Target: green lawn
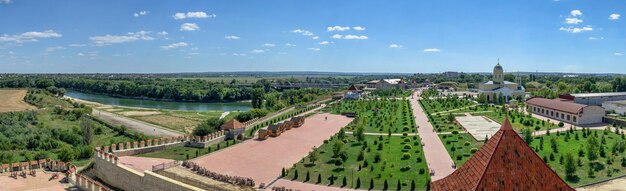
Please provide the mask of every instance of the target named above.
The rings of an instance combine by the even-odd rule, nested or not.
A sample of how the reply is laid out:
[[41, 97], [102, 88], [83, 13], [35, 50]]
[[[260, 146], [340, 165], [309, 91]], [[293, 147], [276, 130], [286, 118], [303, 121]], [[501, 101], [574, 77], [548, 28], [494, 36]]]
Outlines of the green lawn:
[[372, 133], [401, 133], [405, 132], [409, 133], [413, 133], [417, 130], [413, 128], [414, 124], [412, 111], [408, 102], [408, 101], [393, 99], [385, 99], [381, 100], [345, 100], [333, 105], [331, 109], [333, 113], [340, 114], [346, 112], [356, 112], [359, 118], [363, 119], [364, 127], [365, 132]]
[[456, 131], [458, 132], [462, 132], [463, 130], [461, 126], [455, 123], [454, 118], [450, 118], [449, 116], [452, 115], [452, 117], [460, 116], [464, 116], [461, 114], [456, 114], [454, 115], [449, 113], [445, 113], [441, 114], [442, 113], [438, 114], [432, 115], [429, 117], [429, 121], [437, 132], [452, 132]]
[[420, 99], [420, 102], [426, 113], [429, 114], [440, 112], [449, 111], [449, 110], [458, 109], [466, 107], [475, 105], [475, 103], [469, 99], [463, 98], [459, 98], [456, 96], [449, 96], [445, 98], [422, 99]]
[[238, 143], [241, 141], [230, 140], [228, 141], [222, 142], [218, 144], [212, 145], [208, 148], [199, 148], [180, 146], [154, 152], [141, 154], [136, 156], [143, 157], [158, 158], [178, 160], [180, 161], [195, 158], [207, 154], [220, 150]]
[[[626, 153], [623, 151], [626, 144], [624, 137], [612, 132], [606, 132], [603, 130], [591, 130], [590, 136], [583, 137], [583, 131], [578, 130], [572, 133], [566, 132], [562, 132], [558, 135], [554, 133], [537, 137], [534, 138], [530, 145], [537, 153], [541, 157], [546, 159], [549, 166], [559, 174], [569, 184], [573, 186], [578, 186], [600, 181], [619, 176], [626, 175]], [[596, 152], [599, 158], [593, 161], [594, 170], [594, 176], [589, 175], [590, 164], [588, 156], [589, 140], [592, 133], [600, 146], [604, 147], [605, 153], [604, 158], [599, 148]], [[570, 152], [576, 162], [576, 176], [572, 178], [567, 178], [565, 171], [565, 163], [560, 159]], [[552, 145], [552, 140], [555, 140], [557, 150], [553, 152]], [[541, 139], [543, 139], [543, 147], [540, 146], [542, 142]], [[581, 150], [583, 155], [578, 155]], [[608, 163], [610, 159], [612, 164]]]
[[[374, 181], [374, 189], [379, 190], [384, 188], [384, 181], [387, 180], [389, 189], [396, 189], [398, 180], [400, 180], [402, 190], [409, 190], [412, 181], [415, 181], [416, 189], [424, 190], [429, 177], [429, 173], [420, 143], [420, 139], [416, 136], [410, 137], [390, 136], [365, 136], [365, 143], [361, 143], [356, 140], [354, 136], [348, 136], [342, 141], [336, 136], [314, 151], [319, 157], [312, 163], [309, 157], [306, 157], [289, 169], [285, 179], [294, 179], [297, 170], [298, 175], [297, 180], [300, 181], [325, 185], [330, 185], [330, 178], [331, 174], [335, 178], [334, 183], [330, 186], [349, 188], [357, 188], [357, 180], [360, 180], [360, 188], [365, 189], [370, 188], [370, 180]], [[333, 157], [333, 145], [338, 141], [343, 142], [343, 148], [347, 154], [347, 160], [342, 164], [340, 157]], [[362, 161], [358, 158], [360, 151], [364, 153]], [[347, 183], [343, 187], [343, 177], [347, 178]], [[318, 183], [317, 177], [321, 174], [322, 180]], [[306, 177], [307, 171], [310, 175], [310, 178], [307, 182]], [[381, 159], [376, 159], [377, 154]], [[406, 158], [402, 157], [406, 154]]]
[[484, 145], [484, 141], [477, 141], [468, 133], [461, 133], [457, 134], [444, 134], [439, 136], [447, 150], [449, 154], [452, 158], [458, 168], [463, 164], [479, 149]]
[[[509, 118], [511, 123], [515, 130], [519, 132], [525, 128], [529, 128], [533, 131], [542, 130], [546, 130], [556, 128], [558, 128], [558, 126], [552, 123], [545, 121], [526, 115], [522, 114], [517, 111], [509, 111]], [[477, 116], [485, 116], [501, 124], [504, 119], [505, 115], [499, 110], [496, 112], [483, 113], [471, 114]]]

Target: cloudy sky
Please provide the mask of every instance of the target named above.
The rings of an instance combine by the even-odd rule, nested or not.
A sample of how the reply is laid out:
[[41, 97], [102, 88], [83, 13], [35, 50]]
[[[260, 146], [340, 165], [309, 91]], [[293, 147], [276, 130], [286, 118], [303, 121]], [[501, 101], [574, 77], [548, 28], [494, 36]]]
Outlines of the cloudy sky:
[[377, 1], [335, 0], [298, 1], [292, 0], [222, 0], [218, 1], [112, 0], [105, 1], [87, 0], [0, 0], [0, 73], [55, 72], [200, 72], [233, 71], [324, 71], [347, 72], [396, 72], [417, 73], [450, 71], [489, 72], [499, 57], [506, 71], [603, 72], [626, 73], [626, 20], [626, 0], [514, 0], [510, 1], [488, 0]]

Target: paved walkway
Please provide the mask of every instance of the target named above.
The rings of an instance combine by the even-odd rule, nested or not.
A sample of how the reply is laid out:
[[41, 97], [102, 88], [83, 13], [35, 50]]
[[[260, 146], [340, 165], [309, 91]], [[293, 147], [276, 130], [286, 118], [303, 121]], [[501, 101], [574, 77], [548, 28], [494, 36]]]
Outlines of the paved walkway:
[[590, 186], [576, 188], [576, 190], [581, 191], [626, 191], [626, 177], [621, 177], [623, 178], [619, 178], [602, 183]]
[[176, 137], [181, 136], [184, 134], [171, 130], [152, 124], [137, 120], [126, 117], [112, 113], [96, 109], [93, 109], [92, 114], [93, 116], [98, 118], [109, 123], [116, 125], [123, 125], [127, 128], [135, 131], [140, 132], [148, 136], [163, 137]]
[[455, 170], [453, 167], [454, 163], [452, 159], [448, 153], [444, 145], [440, 139], [438, 135], [434, 130], [433, 126], [429, 123], [426, 115], [420, 105], [418, 100], [422, 98], [418, 95], [421, 93], [421, 89], [415, 92], [413, 97], [417, 99], [410, 99], [411, 106], [414, 114], [416, 123], [419, 127], [418, 132], [424, 144], [423, 148], [427, 164], [429, 168], [434, 175], [432, 177], [432, 181], [438, 180], [450, 174]]
[[17, 179], [10, 177], [8, 172], [0, 174], [0, 191], [21, 191], [25, 190], [32, 191], [54, 191], [77, 190], [73, 188], [65, 188], [70, 185], [61, 182], [65, 174], [63, 173], [59, 173], [59, 179], [51, 179], [54, 173], [50, 172], [45, 173], [41, 170], [37, 170], [36, 176], [27, 175], [27, 177], [25, 178], [19, 175]]
[[[390, 134], [386, 133], [376, 133], [364, 132], [364, 135], [375, 136], [387, 136]], [[396, 133], [392, 133], [394, 134], [391, 134], [391, 136], [405, 136], [402, 134]], [[414, 133], [410, 133], [408, 134], [406, 135], [408, 136], [418, 136]], [[353, 134], [353, 132], [346, 132], [346, 134]]]
[[227, 112], [223, 112], [220, 117], [219, 119], [224, 119], [229, 113], [230, 115], [230, 111], [225, 111]]
[[125, 156], [121, 156], [123, 157], [119, 157], [119, 162], [141, 173], [143, 173], [145, 170], [152, 171], [152, 166], [161, 164], [166, 163], [173, 162], [174, 160], [169, 159], [153, 158], [143, 157]]
[[[218, 173], [252, 178], [258, 185], [262, 183], [268, 184], [277, 178], [280, 174], [283, 168], [289, 168], [294, 164], [298, 162], [310, 152], [314, 147], [318, 147], [323, 144], [323, 140], [327, 139], [336, 133], [343, 127], [350, 123], [353, 119], [343, 116], [324, 113], [325, 114], [317, 114], [307, 118], [304, 125], [298, 128], [293, 128], [283, 133], [277, 137], [271, 137], [264, 141], [254, 140], [247, 141], [222, 150], [193, 160], [196, 163], [210, 170]], [[293, 189], [299, 189], [296, 187], [289, 187]], [[328, 116], [328, 120], [324, 119]]]

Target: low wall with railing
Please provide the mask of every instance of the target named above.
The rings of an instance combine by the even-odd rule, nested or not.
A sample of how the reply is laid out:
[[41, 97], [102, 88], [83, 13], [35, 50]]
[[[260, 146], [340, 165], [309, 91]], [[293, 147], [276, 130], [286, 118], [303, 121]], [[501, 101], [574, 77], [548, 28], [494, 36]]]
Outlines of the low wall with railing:
[[201, 191], [202, 189], [189, 185], [180, 182], [147, 170], [142, 172], [139, 172], [118, 162], [118, 157], [113, 154], [104, 152], [100, 150], [96, 150], [94, 158], [96, 174], [98, 178], [110, 185], [123, 190], [142, 191], [151, 191], [155, 190], [170, 191]]
[[190, 140], [190, 136], [179, 136], [181, 137], [166, 138], [154, 139], [138, 141], [134, 141], [131, 145], [131, 142], [122, 143], [107, 145], [100, 148], [99, 149], [105, 152], [110, 152], [118, 156], [129, 156], [158, 151], [173, 147], [182, 146], [186, 143], [185, 142]]

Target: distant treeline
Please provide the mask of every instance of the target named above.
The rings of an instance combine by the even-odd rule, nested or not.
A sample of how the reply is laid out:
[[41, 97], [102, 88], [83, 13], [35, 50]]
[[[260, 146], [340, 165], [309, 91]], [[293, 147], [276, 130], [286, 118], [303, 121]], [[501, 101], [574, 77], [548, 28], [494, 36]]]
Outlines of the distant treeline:
[[62, 88], [113, 96], [150, 99], [182, 101], [197, 102], [214, 102], [231, 101], [252, 100], [252, 104], [254, 108], [280, 109], [290, 105], [312, 101], [321, 95], [329, 94], [329, 90], [323, 90], [312, 88], [293, 90], [278, 91], [272, 88], [272, 82], [265, 80], [259, 80], [251, 86], [244, 87], [231, 84], [226, 84], [198, 79], [174, 79], [152, 78], [125, 78], [103, 77], [84, 77], [56, 75], [48, 76], [30, 75], [16, 75], [14, 76], [6, 76], [0, 79], [0, 88], [38, 88], [47, 89], [56, 92], [63, 93], [66, 91], [57, 89]]

